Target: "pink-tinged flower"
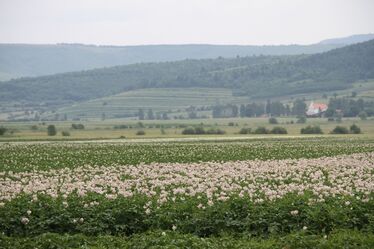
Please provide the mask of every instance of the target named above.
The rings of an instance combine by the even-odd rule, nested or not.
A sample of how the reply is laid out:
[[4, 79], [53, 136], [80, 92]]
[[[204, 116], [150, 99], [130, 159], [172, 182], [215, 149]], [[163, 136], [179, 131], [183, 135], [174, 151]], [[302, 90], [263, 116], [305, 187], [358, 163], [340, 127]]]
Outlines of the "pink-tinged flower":
[[296, 216], [300, 213], [299, 212], [298, 210], [292, 210], [290, 213], [291, 215]]
[[26, 217], [22, 217], [21, 219], [21, 223], [25, 225], [27, 225], [29, 223], [29, 219]]

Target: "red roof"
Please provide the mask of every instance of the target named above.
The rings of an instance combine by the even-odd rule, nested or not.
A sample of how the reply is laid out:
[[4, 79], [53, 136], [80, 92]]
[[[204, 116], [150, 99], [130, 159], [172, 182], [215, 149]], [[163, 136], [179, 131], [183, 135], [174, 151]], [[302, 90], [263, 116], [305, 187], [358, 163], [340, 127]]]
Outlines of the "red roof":
[[313, 103], [313, 108], [315, 109], [319, 109], [323, 110], [328, 108], [326, 104], [320, 103]]

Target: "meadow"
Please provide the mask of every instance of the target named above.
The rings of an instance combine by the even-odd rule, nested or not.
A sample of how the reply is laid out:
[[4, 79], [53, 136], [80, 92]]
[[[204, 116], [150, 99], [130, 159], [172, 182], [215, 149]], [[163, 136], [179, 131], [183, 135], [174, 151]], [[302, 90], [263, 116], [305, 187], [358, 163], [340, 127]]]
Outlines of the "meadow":
[[[257, 118], [226, 118], [214, 119], [210, 118], [206, 119], [174, 120], [142, 120], [139, 124], [139, 120], [133, 119], [114, 119], [102, 121], [98, 120], [82, 121], [56, 121], [34, 122], [6, 122], [1, 125], [10, 130], [0, 137], [0, 141], [19, 141], [39, 140], [43, 141], [48, 140], [85, 140], [120, 139], [125, 140], [129, 139], [158, 138], [176, 138], [197, 137], [194, 135], [185, 135], [181, 132], [187, 127], [202, 127], [207, 130], [212, 129], [218, 129], [223, 130], [226, 134], [216, 135], [204, 135], [199, 138], [239, 138], [248, 137], [255, 138], [264, 135], [248, 134], [238, 134], [242, 128], [250, 128], [254, 130], [258, 127], [265, 127], [269, 129], [279, 126], [286, 128], [288, 134], [282, 136], [300, 136], [300, 130], [309, 125], [319, 125], [324, 133], [322, 136], [334, 136], [329, 134], [337, 125], [349, 128], [353, 123], [361, 127], [362, 133], [354, 136], [372, 137], [374, 133], [374, 119], [370, 118], [366, 120], [362, 120], [358, 118], [343, 118], [341, 122], [330, 122], [325, 118], [311, 118], [307, 119], [306, 123], [297, 123], [297, 118], [293, 117], [277, 117], [278, 124], [269, 124], [269, 118], [265, 117], [259, 117]], [[58, 133], [54, 136], [47, 136], [47, 129], [48, 125], [55, 125]], [[72, 123], [84, 125], [84, 129], [72, 129]], [[62, 136], [62, 131], [69, 131], [69, 136]], [[144, 131], [145, 135], [137, 135], [137, 131]]]
[[353, 135], [327, 136], [311, 137], [258, 137], [246, 138], [232, 137], [197, 139], [184, 139], [176, 138], [168, 140], [154, 139], [88, 141], [10, 142], [0, 143], [0, 244], [5, 248], [329, 248], [372, 248], [374, 244], [374, 201], [373, 196], [374, 140], [371, 136]]

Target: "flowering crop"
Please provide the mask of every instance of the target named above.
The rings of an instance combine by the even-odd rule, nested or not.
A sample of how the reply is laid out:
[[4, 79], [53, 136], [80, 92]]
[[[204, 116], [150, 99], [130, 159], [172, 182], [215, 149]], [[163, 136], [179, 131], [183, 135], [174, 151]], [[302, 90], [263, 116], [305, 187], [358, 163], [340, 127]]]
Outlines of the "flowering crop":
[[130, 235], [156, 232], [165, 237], [169, 234], [194, 234], [202, 237], [223, 234], [246, 234], [257, 237], [272, 235], [288, 235], [294, 232], [310, 235], [317, 234], [322, 239], [336, 229], [357, 230], [363, 233], [373, 234], [374, 228], [374, 148], [371, 140], [329, 140], [328, 144], [319, 139], [313, 140], [293, 140], [237, 142], [148, 143], [136, 144], [78, 144], [68, 143], [21, 145], [1, 145], [0, 150], [9, 154], [0, 154], [0, 160], [3, 164], [0, 173], [0, 233], [6, 236], [39, 236], [44, 233], [99, 235]]

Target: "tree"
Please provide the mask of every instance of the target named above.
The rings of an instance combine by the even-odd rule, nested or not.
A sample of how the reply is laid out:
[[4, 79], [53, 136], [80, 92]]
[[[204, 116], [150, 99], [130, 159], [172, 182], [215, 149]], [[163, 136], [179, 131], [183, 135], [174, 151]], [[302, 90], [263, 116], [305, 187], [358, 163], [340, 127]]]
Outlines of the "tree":
[[7, 130], [5, 127], [0, 127], [0, 135], [4, 135]]
[[353, 134], [360, 134], [361, 133], [361, 129], [355, 124], [354, 124], [350, 126], [350, 132]]
[[139, 121], [140, 120], [144, 120], [145, 116], [145, 114], [143, 110], [144, 109], [139, 109], [138, 114]]
[[101, 120], [104, 121], [106, 118], [106, 114], [103, 112], [101, 116]]
[[155, 118], [153, 112], [153, 110], [151, 109], [149, 109], [147, 115], [148, 119], [150, 120], [154, 120]]
[[359, 116], [361, 120], [366, 120], [367, 118], [367, 113], [365, 111], [361, 111], [358, 116]]
[[240, 117], [245, 117], [246, 115], [245, 116], [246, 112], [246, 109], [244, 105], [242, 105], [244, 104], [240, 105], [240, 111], [239, 109]]
[[300, 99], [298, 99], [293, 102], [292, 114], [293, 113], [295, 115], [302, 116], [300, 115], [305, 115], [306, 109], [306, 105], [304, 101]]
[[49, 125], [47, 128], [47, 132], [48, 136], [55, 136], [57, 134], [57, 130], [55, 126], [56, 125]]
[[268, 121], [269, 123], [270, 124], [278, 124], [278, 122], [276, 118], [272, 117], [271, 118], [270, 117]]

